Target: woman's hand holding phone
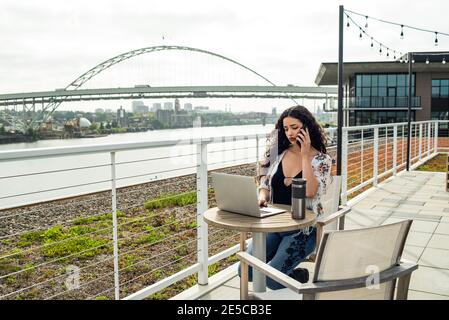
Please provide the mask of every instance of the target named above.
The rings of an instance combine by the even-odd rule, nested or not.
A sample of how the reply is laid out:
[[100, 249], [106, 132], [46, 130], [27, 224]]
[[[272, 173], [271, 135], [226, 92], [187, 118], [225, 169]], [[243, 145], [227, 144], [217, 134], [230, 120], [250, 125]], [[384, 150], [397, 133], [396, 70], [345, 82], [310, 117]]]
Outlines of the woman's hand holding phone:
[[311, 150], [311, 142], [309, 133], [307, 127], [303, 126], [300, 130], [297, 136], [297, 143], [300, 145], [301, 149], [301, 155], [304, 156], [308, 156]]

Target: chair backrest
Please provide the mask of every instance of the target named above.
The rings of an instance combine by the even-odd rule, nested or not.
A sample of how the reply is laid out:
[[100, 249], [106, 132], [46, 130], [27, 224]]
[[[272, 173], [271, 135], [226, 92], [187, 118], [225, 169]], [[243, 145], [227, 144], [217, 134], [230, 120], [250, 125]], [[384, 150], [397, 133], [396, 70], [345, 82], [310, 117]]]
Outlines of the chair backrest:
[[[383, 271], [399, 263], [412, 220], [405, 220], [400, 222], [371, 228], [325, 232], [318, 253], [315, 268], [313, 282], [360, 278], [372, 275], [374, 282], [376, 273]], [[395, 280], [384, 283], [357, 289], [321, 293], [317, 294], [316, 299], [393, 299], [395, 284]]]
[[[338, 211], [339, 202], [341, 189], [341, 176], [331, 176], [331, 181], [327, 188], [326, 192], [321, 199], [321, 203], [323, 207], [324, 215], [321, 217], [325, 217], [329, 215]], [[337, 230], [337, 226], [338, 220], [329, 224], [325, 226], [325, 231], [332, 230]]]

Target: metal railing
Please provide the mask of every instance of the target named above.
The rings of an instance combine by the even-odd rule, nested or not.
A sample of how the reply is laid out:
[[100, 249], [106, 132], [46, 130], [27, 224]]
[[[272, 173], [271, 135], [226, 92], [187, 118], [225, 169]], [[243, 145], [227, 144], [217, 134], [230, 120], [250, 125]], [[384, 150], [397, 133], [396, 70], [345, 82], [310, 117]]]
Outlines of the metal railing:
[[[342, 144], [343, 148], [342, 153], [342, 191], [341, 195], [342, 203], [346, 204], [349, 197], [371, 186], [377, 186], [380, 180], [389, 176], [395, 176], [398, 172], [406, 169], [407, 155], [407, 123], [394, 123], [392, 124], [385, 124], [365, 126], [347, 127], [343, 128]], [[449, 121], [423, 121], [411, 123], [410, 160], [410, 169], [414, 169], [420, 162], [425, 161], [437, 153], [447, 151], [449, 141], [447, 128]]]
[[[5, 187], [0, 194], [0, 299], [95, 299], [108, 297], [118, 299], [143, 299], [160, 292], [181, 280], [190, 279], [189, 283], [208, 284], [209, 267], [239, 251], [238, 234], [208, 227], [201, 215], [212, 204], [208, 171], [220, 169], [240, 174], [254, 175], [256, 163], [264, 156], [266, 132], [250, 135], [210, 137], [195, 137], [179, 140], [7, 151], [0, 152], [0, 183]], [[380, 179], [405, 169], [406, 157], [406, 123], [343, 128], [342, 202], [346, 203], [348, 197], [371, 185], [376, 186]], [[429, 121], [412, 123], [411, 164], [415, 165], [439, 151], [449, 151], [448, 121]], [[252, 164], [243, 174], [237, 166]], [[335, 159], [335, 145], [327, 149]]]
[[95, 299], [99, 298], [138, 299], [155, 294], [174, 283], [196, 274], [198, 284], [207, 284], [209, 267], [237, 251], [239, 240], [237, 233], [219, 232], [203, 222], [202, 215], [210, 204], [208, 170], [228, 168], [232, 170], [237, 165], [257, 162], [263, 152], [266, 133], [250, 135], [209, 137], [191, 137], [179, 140], [7, 151], [0, 152], [0, 183], [5, 186], [0, 193], [0, 299]]

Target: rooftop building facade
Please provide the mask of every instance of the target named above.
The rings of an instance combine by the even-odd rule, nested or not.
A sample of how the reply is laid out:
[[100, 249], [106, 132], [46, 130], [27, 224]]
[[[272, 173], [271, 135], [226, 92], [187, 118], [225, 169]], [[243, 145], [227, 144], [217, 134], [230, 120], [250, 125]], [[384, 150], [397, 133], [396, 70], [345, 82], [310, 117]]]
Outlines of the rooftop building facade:
[[[405, 56], [396, 61], [372, 62], [350, 62], [344, 63], [343, 79], [344, 87], [344, 101], [343, 105], [345, 126], [364, 125], [399, 122], [407, 121], [408, 101], [408, 65]], [[445, 63], [449, 58], [449, 52], [422, 52], [414, 54], [412, 69], [412, 121], [439, 120], [447, 120], [449, 108], [449, 65]], [[318, 86], [327, 85], [337, 85], [338, 69], [338, 63], [321, 63], [315, 82]]]

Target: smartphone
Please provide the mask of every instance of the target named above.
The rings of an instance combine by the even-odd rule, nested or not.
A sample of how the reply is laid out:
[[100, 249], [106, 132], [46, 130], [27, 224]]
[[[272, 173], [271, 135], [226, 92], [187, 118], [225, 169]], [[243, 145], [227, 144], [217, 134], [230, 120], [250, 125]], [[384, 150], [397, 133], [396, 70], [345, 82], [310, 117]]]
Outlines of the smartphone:
[[[299, 141], [299, 137], [296, 138], [296, 142], [300, 147], [301, 145]], [[303, 124], [303, 127], [302, 125], [301, 129], [306, 130], [307, 127]]]

